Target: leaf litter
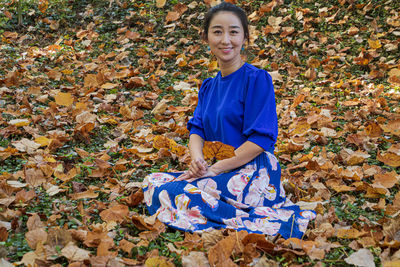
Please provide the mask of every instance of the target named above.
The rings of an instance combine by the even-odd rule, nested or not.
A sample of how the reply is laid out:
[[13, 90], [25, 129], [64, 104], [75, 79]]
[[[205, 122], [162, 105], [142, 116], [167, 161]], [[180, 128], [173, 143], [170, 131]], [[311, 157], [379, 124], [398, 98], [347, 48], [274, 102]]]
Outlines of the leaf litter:
[[[190, 161], [187, 147], [188, 133], [185, 127], [197, 104], [197, 92], [202, 80], [218, 72], [216, 63], [199, 39], [205, 10], [220, 1], [127, 1], [119, 0], [90, 5], [67, 2], [58, 6], [48, 1], [25, 5], [24, 17], [26, 28], [17, 28], [16, 1], [9, 1], [1, 7], [6, 11], [0, 18], [6, 30], [1, 30], [0, 109], [0, 162], [0, 255], [5, 266], [11, 262], [24, 265], [81, 265], [216, 266], [306, 265], [310, 263], [320, 265], [353, 264], [357, 266], [397, 266], [399, 262], [400, 228], [398, 221], [400, 206], [399, 177], [400, 68], [398, 44], [400, 33], [400, 5], [395, 1], [293, 1], [289, 3], [279, 0], [262, 3], [255, 1], [230, 1], [243, 7], [249, 15], [252, 37], [247, 47], [247, 61], [270, 72], [275, 84], [280, 129], [275, 151], [281, 162], [285, 190], [292, 200], [317, 211], [318, 215], [302, 240], [291, 238], [287, 240], [242, 232], [219, 230], [198, 234], [175, 232], [146, 213], [140, 184], [144, 176], [153, 171], [183, 171]], [[233, 155], [233, 148], [217, 142], [207, 142], [203, 152], [210, 163]], [[61, 16], [74, 10], [75, 22]]]

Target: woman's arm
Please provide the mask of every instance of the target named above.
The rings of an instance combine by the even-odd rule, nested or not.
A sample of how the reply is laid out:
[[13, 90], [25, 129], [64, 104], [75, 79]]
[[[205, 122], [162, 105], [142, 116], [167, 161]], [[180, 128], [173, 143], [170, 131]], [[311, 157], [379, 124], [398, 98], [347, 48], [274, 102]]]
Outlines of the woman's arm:
[[217, 175], [223, 172], [229, 171], [246, 164], [256, 157], [264, 151], [264, 149], [258, 145], [250, 141], [247, 141], [235, 150], [235, 156], [227, 159], [221, 160], [217, 162], [209, 168], [209, 171]]
[[203, 153], [204, 139], [200, 136], [196, 134], [191, 134], [189, 140], [189, 150], [191, 158], [191, 164], [189, 167], [189, 172], [190, 176], [197, 177], [201, 176], [205, 174], [207, 170], [207, 163], [205, 162]]

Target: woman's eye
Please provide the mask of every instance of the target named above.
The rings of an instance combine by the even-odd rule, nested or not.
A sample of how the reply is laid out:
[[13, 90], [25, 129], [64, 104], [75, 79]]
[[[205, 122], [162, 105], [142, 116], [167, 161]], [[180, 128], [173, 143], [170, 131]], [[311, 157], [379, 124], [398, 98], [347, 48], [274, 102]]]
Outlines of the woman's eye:
[[214, 31], [214, 34], [221, 34], [221, 31]]
[[238, 34], [238, 31], [231, 31], [231, 34]]

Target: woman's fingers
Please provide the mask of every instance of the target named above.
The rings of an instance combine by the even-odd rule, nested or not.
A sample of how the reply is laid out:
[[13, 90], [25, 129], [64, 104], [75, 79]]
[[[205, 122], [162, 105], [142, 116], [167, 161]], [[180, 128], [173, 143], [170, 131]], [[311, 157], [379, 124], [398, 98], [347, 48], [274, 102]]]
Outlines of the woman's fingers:
[[190, 176], [190, 175], [188, 171], [186, 171], [183, 173], [174, 180], [176, 181], [180, 181], [185, 180], [191, 177]]

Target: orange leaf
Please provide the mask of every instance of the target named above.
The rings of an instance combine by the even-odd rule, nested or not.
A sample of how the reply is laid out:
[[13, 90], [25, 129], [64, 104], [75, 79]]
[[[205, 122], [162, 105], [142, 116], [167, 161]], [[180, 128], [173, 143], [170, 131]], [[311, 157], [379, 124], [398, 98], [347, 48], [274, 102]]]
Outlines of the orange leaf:
[[214, 159], [220, 160], [230, 158], [234, 156], [235, 156], [234, 149], [234, 147], [230, 146], [218, 141], [205, 141], [203, 149], [204, 158], [207, 160], [216, 158]]
[[363, 233], [365, 232], [361, 232], [356, 229], [352, 229], [354, 228], [350, 229], [338, 229], [337, 232], [336, 236], [339, 238], [350, 239], [354, 239], [359, 237], [365, 234]]

